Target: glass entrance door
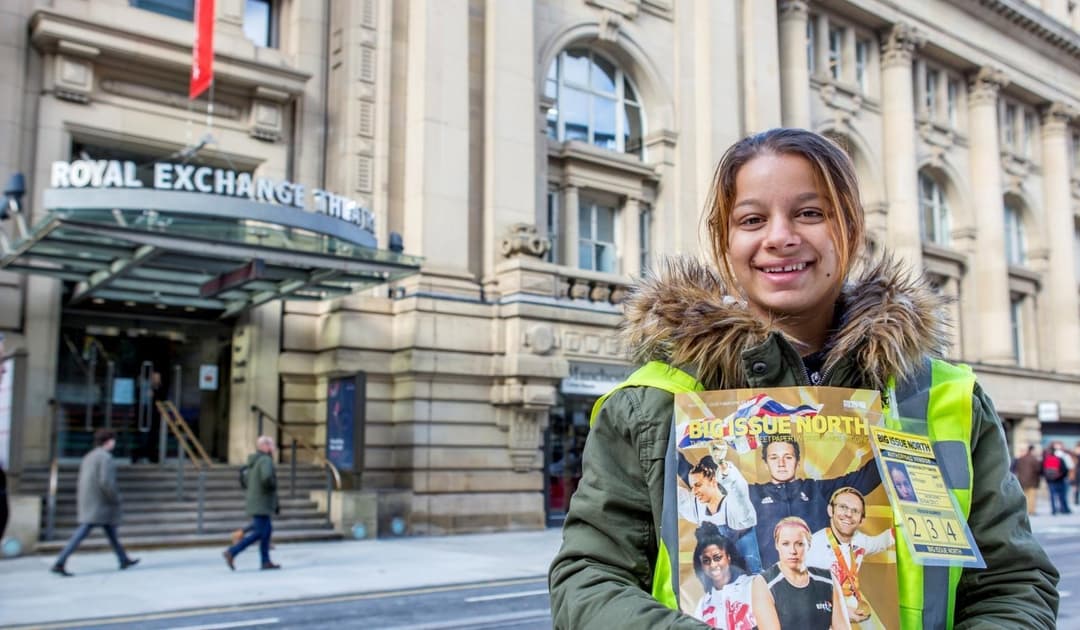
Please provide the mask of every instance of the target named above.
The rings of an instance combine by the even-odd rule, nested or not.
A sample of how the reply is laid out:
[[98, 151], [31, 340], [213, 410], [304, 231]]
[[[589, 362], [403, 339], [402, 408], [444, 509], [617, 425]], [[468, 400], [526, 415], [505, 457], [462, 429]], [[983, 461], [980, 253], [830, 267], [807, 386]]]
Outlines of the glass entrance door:
[[[213, 457], [224, 458], [224, 441], [216, 438], [227, 435], [229, 343], [232, 331], [228, 326], [213, 322], [154, 319], [65, 312], [62, 320], [56, 398], [61, 415], [59, 440], [62, 457], [80, 457], [92, 447], [92, 433], [99, 428], [109, 428], [117, 433], [116, 456], [138, 461], [158, 462], [162, 443], [161, 421], [156, 402], [171, 400]], [[165, 430], [166, 458], [175, 457], [175, 441]]]
[[561, 397], [561, 404], [552, 408], [548, 427], [545, 432], [545, 476], [546, 516], [548, 526], [561, 526], [566, 516], [571, 497], [576, 490], [581, 477], [582, 454], [589, 427], [589, 416], [595, 399], [590, 397], [565, 396]]

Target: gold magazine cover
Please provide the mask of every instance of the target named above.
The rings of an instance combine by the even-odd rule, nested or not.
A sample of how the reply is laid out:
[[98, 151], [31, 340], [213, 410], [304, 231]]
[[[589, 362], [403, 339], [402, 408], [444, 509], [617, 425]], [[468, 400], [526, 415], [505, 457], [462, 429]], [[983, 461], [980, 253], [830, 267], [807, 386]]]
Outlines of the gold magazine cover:
[[713, 627], [729, 630], [822, 630], [899, 628], [895, 541], [892, 529], [892, 512], [872, 451], [869, 427], [883, 423], [880, 396], [877, 391], [826, 387], [789, 387], [679, 393], [674, 401], [678, 500], [678, 579], [680, 609]]

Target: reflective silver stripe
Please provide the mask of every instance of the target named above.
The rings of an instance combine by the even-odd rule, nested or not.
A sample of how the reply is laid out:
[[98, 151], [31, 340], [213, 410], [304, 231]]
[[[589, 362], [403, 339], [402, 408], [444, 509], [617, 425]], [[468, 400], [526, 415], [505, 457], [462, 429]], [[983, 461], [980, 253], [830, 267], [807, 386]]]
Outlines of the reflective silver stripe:
[[947, 487], [959, 490], [971, 490], [971, 485], [967, 465], [969, 445], [957, 440], [933, 442], [933, 446], [936, 458], [942, 470]]
[[923, 588], [924, 594], [922, 615], [923, 619], [922, 630], [946, 629], [947, 628], [949, 591], [949, 567], [929, 566], [923, 565]]
[[672, 417], [669, 441], [666, 451], [664, 465], [664, 488], [662, 508], [660, 523], [660, 537], [667, 550], [671, 567], [671, 576], [673, 592], [677, 603], [679, 600], [679, 568], [678, 564], [679, 554], [678, 525], [677, 475], [678, 466], [676, 452], [677, 437], [674, 417]]

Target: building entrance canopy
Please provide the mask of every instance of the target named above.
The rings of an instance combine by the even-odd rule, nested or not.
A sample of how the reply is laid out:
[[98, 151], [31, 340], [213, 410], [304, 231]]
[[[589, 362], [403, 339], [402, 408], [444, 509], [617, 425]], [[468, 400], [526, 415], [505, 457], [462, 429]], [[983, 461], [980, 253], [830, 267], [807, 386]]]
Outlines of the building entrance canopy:
[[56, 277], [69, 282], [68, 303], [114, 309], [137, 308], [179, 315], [226, 318], [275, 299], [321, 300], [347, 295], [363, 288], [407, 276], [418, 270], [422, 259], [375, 248], [370, 232], [330, 216], [246, 199], [170, 191], [119, 189], [49, 189], [43, 193], [48, 216], [29, 229], [17, 215], [14, 239], [0, 234], [0, 269]]

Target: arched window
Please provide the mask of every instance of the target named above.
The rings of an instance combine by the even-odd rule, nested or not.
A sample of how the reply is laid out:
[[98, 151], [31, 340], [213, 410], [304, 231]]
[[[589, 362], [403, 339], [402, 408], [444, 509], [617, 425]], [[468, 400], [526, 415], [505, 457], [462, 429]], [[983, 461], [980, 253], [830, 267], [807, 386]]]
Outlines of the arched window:
[[947, 204], [944, 188], [935, 178], [924, 172], [919, 172], [919, 201], [922, 241], [947, 247], [950, 243], [951, 221], [950, 213]]
[[1009, 265], [1023, 266], [1027, 263], [1027, 246], [1021, 210], [1017, 204], [1007, 198], [1004, 204], [1004, 216], [1006, 260]]
[[623, 152], [642, 157], [642, 139], [644, 131], [644, 116], [638, 95], [630, 80], [616, 64], [594, 51], [576, 48], [566, 50], [559, 54], [550, 66], [545, 83], [545, 96], [556, 104], [547, 111], [547, 136], [560, 141], [575, 140], [589, 143], [612, 151]]

